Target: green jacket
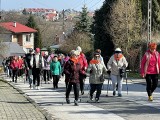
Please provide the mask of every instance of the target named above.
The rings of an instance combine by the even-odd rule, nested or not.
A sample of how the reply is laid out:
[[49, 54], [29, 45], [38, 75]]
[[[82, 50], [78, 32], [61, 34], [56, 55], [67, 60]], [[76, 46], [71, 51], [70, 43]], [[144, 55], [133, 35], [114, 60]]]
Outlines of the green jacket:
[[62, 70], [61, 67], [60, 62], [58, 61], [56, 62], [54, 61], [50, 63], [50, 68], [52, 75], [60, 75]]

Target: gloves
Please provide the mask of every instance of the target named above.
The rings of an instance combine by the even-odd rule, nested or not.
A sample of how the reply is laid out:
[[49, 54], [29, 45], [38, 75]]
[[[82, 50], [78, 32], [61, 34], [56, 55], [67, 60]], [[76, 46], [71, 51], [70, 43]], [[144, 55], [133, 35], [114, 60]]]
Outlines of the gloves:
[[94, 71], [91, 69], [90, 72], [90, 74]]
[[110, 76], [111, 72], [109, 69], [107, 72]]

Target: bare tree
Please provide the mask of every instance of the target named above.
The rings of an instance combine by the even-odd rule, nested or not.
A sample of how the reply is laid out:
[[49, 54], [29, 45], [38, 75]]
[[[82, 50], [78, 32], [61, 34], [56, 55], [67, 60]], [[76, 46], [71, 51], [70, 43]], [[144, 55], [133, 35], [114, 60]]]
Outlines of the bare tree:
[[88, 53], [92, 51], [93, 49], [93, 44], [91, 40], [91, 37], [87, 36], [89, 35], [83, 32], [73, 32], [68, 38], [65, 42], [65, 44], [64, 42], [61, 48], [59, 48], [63, 51], [66, 51], [68, 53], [72, 50], [74, 49], [75, 50], [77, 46], [78, 46], [82, 47], [82, 49], [84, 53]]

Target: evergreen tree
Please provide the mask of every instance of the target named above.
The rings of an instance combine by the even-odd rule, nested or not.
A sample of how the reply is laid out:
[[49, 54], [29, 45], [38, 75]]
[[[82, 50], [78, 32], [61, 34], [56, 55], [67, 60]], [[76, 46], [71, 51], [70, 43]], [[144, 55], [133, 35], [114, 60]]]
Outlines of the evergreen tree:
[[38, 31], [35, 33], [34, 42], [34, 48], [42, 48], [42, 40], [39, 28], [35, 29]]
[[87, 7], [84, 5], [84, 8], [83, 6], [82, 11], [80, 15], [80, 19], [79, 17], [80, 20], [77, 22], [75, 27], [76, 29], [77, 30], [81, 32], [90, 32], [91, 30], [91, 23], [90, 19], [88, 15]]
[[94, 48], [96, 49], [98, 48], [102, 50], [102, 55], [105, 59], [106, 56], [111, 56], [114, 50], [114, 45], [112, 41], [112, 37], [109, 35], [109, 31], [106, 31], [105, 27], [104, 22], [107, 21], [109, 22], [110, 20], [109, 16], [111, 12], [111, 4], [115, 1], [109, 0], [111, 1], [105, 0], [102, 7], [99, 10], [95, 11], [95, 13], [93, 25], [94, 26], [92, 30], [93, 30], [95, 42], [94, 40]]
[[26, 25], [27, 26], [37, 30], [36, 34], [35, 32], [34, 43], [34, 49], [38, 47], [38, 48], [42, 48], [42, 40], [41, 36], [40, 31], [35, 21], [33, 16], [31, 14]]

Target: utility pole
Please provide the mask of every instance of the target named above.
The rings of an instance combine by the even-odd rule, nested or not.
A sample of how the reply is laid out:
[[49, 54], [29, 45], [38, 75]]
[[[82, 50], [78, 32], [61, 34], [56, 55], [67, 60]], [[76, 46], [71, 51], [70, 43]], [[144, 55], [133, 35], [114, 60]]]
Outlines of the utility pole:
[[64, 19], [65, 17], [64, 12], [64, 8], [62, 13], [63, 17], [63, 33], [65, 30], [65, 26]]
[[152, 25], [151, 27], [152, 21], [151, 19], [152, 15], [152, 0], [148, 0], [148, 31], [147, 42], [147, 46], [148, 48], [148, 43], [152, 42], [151, 41], [151, 29]]
[[0, 21], [2, 19], [2, 15], [1, 6], [1, 0], [0, 1]]
[[63, 29], [62, 27], [63, 31], [63, 38], [65, 41], [65, 23], [64, 22], [65, 16], [64, 11], [65, 13], [64, 8], [62, 13], [63, 17]]

